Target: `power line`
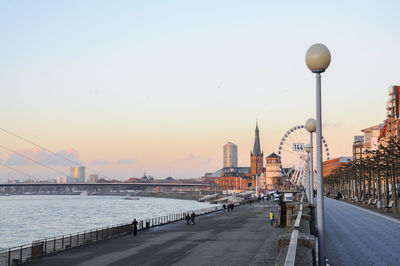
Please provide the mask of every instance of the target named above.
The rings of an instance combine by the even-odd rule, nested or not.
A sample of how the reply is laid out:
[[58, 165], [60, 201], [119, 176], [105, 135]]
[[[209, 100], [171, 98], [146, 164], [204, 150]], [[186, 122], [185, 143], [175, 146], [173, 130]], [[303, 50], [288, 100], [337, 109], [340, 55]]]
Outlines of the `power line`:
[[39, 179], [37, 178], [32, 176], [24, 172], [10, 166], [5, 164], [5, 163], [0, 162], [2, 165], [17, 172], [29, 177], [30, 178], [35, 179]]
[[[15, 137], [33, 145], [50, 153], [60, 158], [68, 161], [76, 165], [81, 166], [82, 166], [82, 164], [57, 153], [50, 150], [25, 138], [18, 135], [10, 131], [0, 127], [0, 131], [1, 130]], [[85, 165], [86, 169], [106, 178], [110, 178], [109, 177], [101, 173], [97, 172], [97, 171], [86, 166]]]

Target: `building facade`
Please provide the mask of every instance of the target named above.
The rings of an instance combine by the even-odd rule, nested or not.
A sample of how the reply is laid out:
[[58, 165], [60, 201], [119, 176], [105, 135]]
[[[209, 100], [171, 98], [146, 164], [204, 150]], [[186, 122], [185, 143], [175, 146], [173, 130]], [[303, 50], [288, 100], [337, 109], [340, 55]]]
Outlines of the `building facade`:
[[255, 134], [255, 138], [254, 142], [253, 149], [250, 153], [251, 169], [251, 175], [253, 178], [257, 175], [261, 175], [263, 172], [263, 152], [261, 151], [260, 144], [260, 139], [259, 135], [258, 122], [256, 125]]
[[278, 155], [274, 153], [273, 153], [266, 157], [265, 178], [264, 177], [265, 183], [265, 187], [269, 189], [277, 189], [277, 188], [282, 186], [283, 184], [283, 176], [280, 167], [280, 159]]
[[89, 183], [97, 183], [98, 181], [98, 175], [96, 174], [90, 174], [88, 180]]
[[75, 179], [75, 182], [81, 183], [85, 183], [85, 166], [81, 166], [79, 167], [71, 167], [70, 170], [70, 176]]
[[353, 161], [361, 160], [363, 158], [364, 150], [364, 136], [354, 136], [353, 149]]
[[237, 167], [238, 165], [238, 154], [237, 145], [231, 142], [227, 142], [223, 147], [223, 167]]
[[394, 85], [389, 87], [388, 92], [388, 99], [386, 107], [387, 115], [386, 123], [386, 128], [385, 137], [388, 138], [393, 138], [391, 137], [398, 139], [400, 135], [400, 103], [399, 105], [400, 97], [400, 86], [396, 85]]
[[323, 162], [323, 172], [324, 178], [332, 174], [333, 171], [337, 168], [348, 163], [352, 162], [352, 157], [339, 157], [337, 158], [331, 159]]

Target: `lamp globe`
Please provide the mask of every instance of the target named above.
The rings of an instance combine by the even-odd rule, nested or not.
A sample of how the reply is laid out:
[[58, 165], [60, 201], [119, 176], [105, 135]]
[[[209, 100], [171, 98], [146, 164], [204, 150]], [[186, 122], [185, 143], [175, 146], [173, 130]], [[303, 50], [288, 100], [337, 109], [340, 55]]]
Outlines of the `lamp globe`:
[[310, 158], [307, 154], [304, 158], [305, 161], [308, 162], [310, 161]]
[[316, 131], [316, 120], [313, 118], [309, 118], [305, 123], [305, 127], [308, 132], [312, 133]]
[[306, 144], [304, 148], [304, 151], [308, 153], [312, 152], [311, 151], [311, 145], [310, 144]]
[[305, 58], [306, 62], [306, 64], [310, 70], [314, 73], [321, 73], [325, 71], [328, 67], [330, 65], [331, 59], [331, 55], [329, 50], [325, 45], [318, 43], [313, 45], [307, 50]]

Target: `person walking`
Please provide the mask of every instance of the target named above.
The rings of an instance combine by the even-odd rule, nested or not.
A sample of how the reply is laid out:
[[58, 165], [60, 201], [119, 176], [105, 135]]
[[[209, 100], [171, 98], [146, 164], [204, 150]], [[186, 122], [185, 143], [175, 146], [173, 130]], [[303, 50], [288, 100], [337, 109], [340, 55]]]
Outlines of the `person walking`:
[[185, 220], [187, 221], [187, 225], [189, 225], [190, 217], [189, 213], [186, 213], [185, 216]]
[[136, 219], [134, 219], [132, 223], [132, 227], [133, 235], [136, 236], [137, 235], [137, 231], [138, 227], [137, 229], [138, 223]]
[[273, 225], [274, 221], [274, 214], [272, 210], [270, 212], [270, 224]]
[[[226, 209], [226, 205], [224, 204], [223, 204], [223, 209], [224, 213]], [[229, 207], [228, 210], [229, 212]]]
[[196, 213], [192, 212], [191, 217], [190, 216], [192, 224], [195, 225], [195, 214]]

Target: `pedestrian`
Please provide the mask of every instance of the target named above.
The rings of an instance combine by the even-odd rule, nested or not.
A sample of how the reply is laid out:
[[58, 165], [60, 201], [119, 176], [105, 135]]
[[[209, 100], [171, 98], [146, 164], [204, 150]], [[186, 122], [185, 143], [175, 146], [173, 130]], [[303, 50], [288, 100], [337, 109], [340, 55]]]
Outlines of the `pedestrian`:
[[136, 219], [134, 219], [132, 223], [132, 227], [133, 235], [136, 236], [137, 235], [137, 231], [138, 227], [137, 229], [138, 223]]
[[187, 222], [187, 226], [188, 224], [189, 226], [190, 216], [188, 212], [185, 214], [185, 218]]
[[196, 213], [192, 212], [191, 217], [191, 221], [194, 226], [195, 224], [195, 214]]
[[[226, 205], [224, 204], [223, 204], [223, 209], [224, 213], [226, 209]], [[228, 210], [229, 212], [229, 207]]]
[[231, 211], [232, 212], [234, 208], [234, 203], [230, 203]]
[[252, 200], [250, 198], [249, 203], [250, 207], [252, 204]]
[[259, 207], [260, 203], [260, 198], [258, 196], [257, 200], [257, 204]]
[[270, 224], [273, 225], [274, 219], [274, 214], [272, 210], [270, 212]]

